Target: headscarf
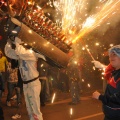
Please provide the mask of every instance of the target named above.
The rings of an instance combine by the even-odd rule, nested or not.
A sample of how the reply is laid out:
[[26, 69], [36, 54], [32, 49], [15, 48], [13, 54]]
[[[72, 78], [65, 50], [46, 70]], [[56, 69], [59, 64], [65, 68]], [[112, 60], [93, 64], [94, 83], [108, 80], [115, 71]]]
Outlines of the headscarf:
[[119, 57], [120, 57], [120, 45], [117, 45], [112, 47], [108, 50], [109, 54], [113, 52]]

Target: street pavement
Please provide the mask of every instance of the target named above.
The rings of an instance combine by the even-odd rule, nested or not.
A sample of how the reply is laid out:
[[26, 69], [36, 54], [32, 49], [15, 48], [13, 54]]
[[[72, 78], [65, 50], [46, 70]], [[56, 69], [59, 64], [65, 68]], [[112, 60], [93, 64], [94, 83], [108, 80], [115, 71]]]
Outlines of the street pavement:
[[[79, 104], [75, 105], [71, 105], [67, 104], [72, 101], [71, 100], [70, 93], [57, 91], [55, 94], [55, 98], [54, 101], [51, 96], [51, 101], [47, 102], [46, 101], [46, 105], [43, 107], [41, 107], [41, 111], [43, 114], [43, 116], [44, 120], [103, 120], [104, 114], [103, 116], [102, 110], [102, 106], [100, 101], [94, 99], [93, 100], [91, 96], [93, 91], [92, 91], [88, 93], [86, 92], [81, 94], [81, 100]], [[4, 95], [2, 99], [2, 108], [3, 106], [5, 120], [11, 120], [11, 116], [17, 112], [16, 103], [16, 101], [15, 100], [11, 101], [12, 105], [11, 107], [6, 106], [6, 101], [5, 103], [6, 97], [6, 95]], [[28, 115], [26, 109], [24, 98], [24, 96], [22, 101], [23, 101], [21, 106], [20, 111], [22, 115], [23, 116], [19, 119], [17, 120], [29, 120]], [[53, 100], [53, 103], [51, 102]]]

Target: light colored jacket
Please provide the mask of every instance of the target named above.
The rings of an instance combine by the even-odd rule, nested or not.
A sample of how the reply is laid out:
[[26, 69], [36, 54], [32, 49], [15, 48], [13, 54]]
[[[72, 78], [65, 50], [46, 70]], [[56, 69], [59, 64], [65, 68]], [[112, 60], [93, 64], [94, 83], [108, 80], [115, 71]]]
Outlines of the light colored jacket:
[[17, 38], [15, 40], [16, 49], [15, 50], [11, 48], [11, 46], [7, 41], [7, 44], [5, 46], [5, 52], [6, 56], [10, 57], [8, 58], [17, 59], [19, 62], [19, 67], [21, 75], [23, 81], [27, 81], [35, 78], [39, 76], [39, 74], [37, 70], [37, 61], [38, 57], [43, 58], [41, 59], [45, 59], [45, 57], [43, 55], [35, 53], [34, 51], [29, 49], [25, 49], [22, 45], [18, 44], [21, 42], [17, 42], [21, 39]]

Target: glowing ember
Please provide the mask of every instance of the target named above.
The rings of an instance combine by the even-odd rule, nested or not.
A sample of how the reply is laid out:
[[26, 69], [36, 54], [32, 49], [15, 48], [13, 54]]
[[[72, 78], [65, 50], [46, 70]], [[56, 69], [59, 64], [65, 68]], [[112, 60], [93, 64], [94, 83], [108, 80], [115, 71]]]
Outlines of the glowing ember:
[[91, 85], [90, 84], [87, 85], [90, 89]]
[[55, 99], [56, 94], [54, 92], [51, 103], [53, 103]]
[[74, 114], [73, 113], [73, 109], [71, 107], [70, 109], [70, 115]]

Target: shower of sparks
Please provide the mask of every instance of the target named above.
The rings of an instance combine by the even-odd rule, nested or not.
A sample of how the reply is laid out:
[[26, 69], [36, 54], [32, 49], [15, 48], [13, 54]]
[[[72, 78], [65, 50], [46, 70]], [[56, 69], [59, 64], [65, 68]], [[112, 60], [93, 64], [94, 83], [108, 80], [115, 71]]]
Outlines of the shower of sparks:
[[[78, 22], [76, 17], [77, 11], [82, 12], [82, 10], [84, 7], [85, 2], [82, 0], [60, 0], [56, 1], [54, 0], [53, 3], [56, 9], [60, 12], [61, 12], [62, 18], [62, 29], [65, 34], [71, 33], [72, 30], [73, 32], [73, 27], [75, 31], [74, 25], [75, 26], [77, 22]], [[82, 7], [79, 7], [80, 6]]]
[[117, 9], [120, 5], [120, 0], [108, 0], [103, 6], [99, 12], [92, 16], [92, 18], [88, 17], [86, 20], [86, 21], [83, 26], [83, 27], [79, 32], [77, 36], [77, 37], [74, 38], [72, 42], [72, 43], [76, 42], [76, 40], [80, 39], [80, 38], [89, 32], [90, 32], [97, 27], [108, 19], [113, 15], [112, 13], [117, 10], [118, 12], [118, 9]]
[[[93, 7], [97, 10], [94, 10], [95, 12], [88, 13], [88, 10], [90, 5], [90, 1], [88, 0], [53, 0], [53, 3], [58, 12], [60, 12], [62, 17], [62, 25], [61, 23], [63, 33], [65, 33], [69, 40], [70, 41], [73, 43], [74, 43], [78, 40], [79, 40], [85, 35], [101, 25], [102, 24], [106, 22], [106, 25], [110, 25], [111, 23], [107, 21], [110, 18], [114, 17], [114, 15], [118, 14], [120, 10], [120, 0], [99, 0], [99, 3], [95, 6]], [[74, 32], [71, 32], [72, 31]]]
[[56, 94], [54, 92], [51, 103], [53, 103], [55, 99]]
[[94, 18], [90, 17], [88, 17], [83, 25], [82, 24], [82, 29], [85, 29], [86, 27], [90, 27], [94, 24], [95, 20]]

